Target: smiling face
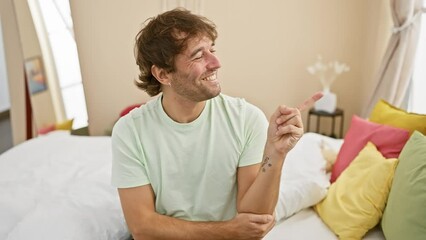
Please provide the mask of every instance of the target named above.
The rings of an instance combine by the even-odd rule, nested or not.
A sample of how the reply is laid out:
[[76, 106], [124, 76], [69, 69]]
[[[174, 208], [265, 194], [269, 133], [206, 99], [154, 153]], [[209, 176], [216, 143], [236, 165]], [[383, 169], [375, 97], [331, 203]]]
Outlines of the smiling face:
[[201, 102], [212, 98], [218, 95], [221, 91], [220, 83], [217, 78], [217, 71], [221, 66], [219, 60], [215, 55], [214, 44], [212, 40], [205, 36], [191, 39], [188, 41], [186, 49], [181, 53], [176, 56], [175, 63], [176, 71], [169, 73], [170, 83], [170, 90], [178, 97], [195, 102]]

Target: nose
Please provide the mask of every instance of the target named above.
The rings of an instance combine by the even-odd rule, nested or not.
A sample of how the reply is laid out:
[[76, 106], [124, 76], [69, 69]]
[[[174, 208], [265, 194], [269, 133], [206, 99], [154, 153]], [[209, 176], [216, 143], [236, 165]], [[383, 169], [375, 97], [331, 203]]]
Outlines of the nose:
[[216, 55], [212, 53], [208, 53], [208, 57], [207, 62], [208, 60], [207, 67], [210, 71], [211, 70], [219, 69], [221, 66], [220, 60], [219, 59]]

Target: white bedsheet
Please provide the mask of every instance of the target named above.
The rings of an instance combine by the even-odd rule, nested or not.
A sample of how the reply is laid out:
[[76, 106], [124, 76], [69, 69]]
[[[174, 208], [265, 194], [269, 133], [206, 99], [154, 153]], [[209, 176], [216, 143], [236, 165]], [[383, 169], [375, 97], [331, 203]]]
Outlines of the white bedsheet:
[[33, 139], [23, 143], [0, 155], [0, 239], [4, 240], [41, 239], [45, 240], [54, 239], [104, 240], [111, 239], [117, 240], [129, 238], [129, 234], [123, 217], [116, 190], [110, 184], [111, 154], [110, 137], [94, 137], [72, 136], [63, 132], [53, 132], [53, 133]]

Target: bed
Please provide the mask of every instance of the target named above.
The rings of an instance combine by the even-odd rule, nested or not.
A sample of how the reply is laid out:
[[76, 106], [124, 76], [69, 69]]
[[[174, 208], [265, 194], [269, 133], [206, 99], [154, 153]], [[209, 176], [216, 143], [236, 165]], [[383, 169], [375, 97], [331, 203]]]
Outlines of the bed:
[[[110, 184], [111, 155], [110, 144], [110, 137], [95, 137], [73, 136], [66, 132], [55, 131], [23, 143], [0, 155], [0, 187], [2, 191], [0, 199], [0, 239], [8, 240], [27, 239], [77, 239], [81, 240], [112, 239], [116, 240], [129, 239], [130, 235], [126, 226], [116, 191]], [[326, 162], [321, 154], [320, 145], [324, 144], [336, 150], [342, 145], [342, 139], [334, 139], [313, 133], [306, 133], [289, 155], [284, 166], [279, 202], [277, 208], [277, 226], [264, 238], [268, 240], [289, 239], [338, 239], [311, 207], [324, 197], [330, 184], [328, 175], [325, 171]], [[380, 228], [375, 228], [366, 235], [365, 239], [384, 239]]]
[[53, 239], [105, 240], [110, 239], [118, 240], [130, 238], [123, 216], [116, 191], [110, 184], [111, 154], [110, 146], [111, 142], [109, 137], [95, 137], [71, 136], [68, 132], [56, 131], [27, 141], [15, 147], [0, 155], [0, 187], [1, 191], [0, 204], [0, 240], [34, 239], [46, 240]]

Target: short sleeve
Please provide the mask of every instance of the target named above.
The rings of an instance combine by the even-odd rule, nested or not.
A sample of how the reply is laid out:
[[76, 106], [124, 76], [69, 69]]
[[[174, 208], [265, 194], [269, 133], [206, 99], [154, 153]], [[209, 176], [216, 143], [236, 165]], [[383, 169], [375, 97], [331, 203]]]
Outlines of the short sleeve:
[[111, 181], [112, 185], [118, 188], [127, 188], [145, 185], [150, 183], [145, 166], [145, 161], [143, 153], [140, 146], [138, 143], [138, 135], [132, 126], [133, 122], [131, 116], [126, 116], [119, 119], [119, 121], [114, 126], [112, 134], [112, 168]]
[[268, 122], [266, 117], [262, 111], [257, 107], [251, 104], [247, 103], [244, 113], [244, 134], [245, 142], [244, 146], [243, 151], [240, 157], [238, 166], [241, 167], [256, 164], [261, 162], [266, 141], [267, 135]]

